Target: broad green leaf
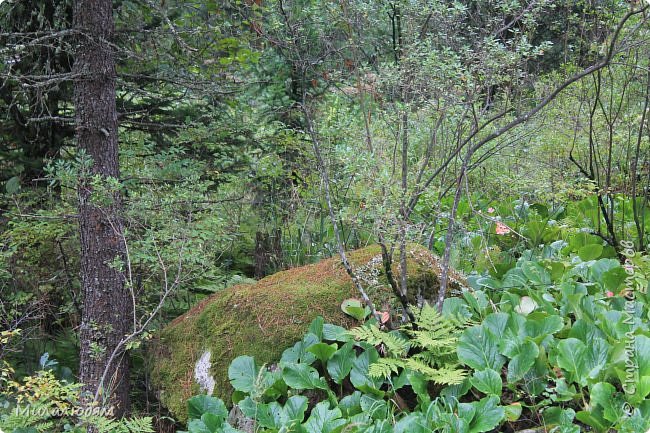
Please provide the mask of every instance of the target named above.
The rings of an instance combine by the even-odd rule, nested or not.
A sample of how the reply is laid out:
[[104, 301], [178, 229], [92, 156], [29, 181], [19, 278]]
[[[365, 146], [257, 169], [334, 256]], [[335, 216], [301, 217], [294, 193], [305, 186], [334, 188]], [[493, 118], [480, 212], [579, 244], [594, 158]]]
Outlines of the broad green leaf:
[[308, 401], [307, 397], [300, 395], [294, 395], [289, 398], [285, 404], [283, 410], [287, 421], [296, 421], [302, 424], [304, 417], [305, 413], [308, 407]]
[[343, 416], [348, 417], [358, 414], [362, 412], [361, 403], [361, 392], [355, 390], [353, 393], [343, 398], [339, 403], [338, 407], [341, 409]]
[[473, 402], [471, 403], [459, 403], [457, 406], [457, 414], [458, 418], [465, 420], [469, 425], [475, 417], [476, 413], [476, 409], [477, 403]]
[[464, 300], [457, 297], [449, 297], [444, 300], [443, 307], [443, 315], [449, 317], [459, 317], [465, 319], [469, 319], [472, 315], [468, 305]]
[[492, 313], [487, 316], [483, 321], [482, 326], [485, 326], [496, 338], [498, 340], [502, 339], [508, 323], [510, 316], [508, 313]]
[[489, 289], [496, 290], [500, 290], [502, 286], [501, 282], [497, 279], [492, 277], [481, 277], [476, 280], [476, 284], [480, 287], [485, 287]]
[[478, 390], [487, 395], [495, 395], [500, 396], [502, 392], [502, 387], [503, 385], [502, 380], [498, 372], [488, 368], [484, 370], [475, 372], [473, 376], [470, 380], [471, 384]]
[[323, 325], [323, 340], [330, 341], [337, 341], [346, 343], [355, 339], [349, 335], [348, 331], [344, 328], [340, 326], [327, 323]]
[[[200, 419], [191, 419], [188, 423], [188, 433], [213, 433], [205, 423]], [[12, 431], [15, 433], [24, 429], [16, 429]], [[34, 430], [35, 432], [39, 432], [38, 430]]]
[[228, 412], [223, 401], [215, 397], [204, 395], [199, 395], [189, 398], [187, 402], [188, 412], [188, 419], [200, 419], [204, 413], [211, 413], [224, 419], [228, 416]]
[[599, 413], [592, 409], [591, 411], [579, 411], [576, 415], [576, 419], [581, 422], [585, 424], [594, 428], [597, 432], [602, 433], [606, 433], [609, 429], [610, 423], [601, 417]]
[[522, 407], [521, 403], [517, 402], [508, 405], [504, 407], [505, 415], [506, 419], [511, 422], [516, 421], [520, 418], [522, 411]]
[[556, 315], [552, 315], [541, 319], [527, 319], [524, 328], [524, 335], [528, 336], [535, 339], [535, 338], [553, 334], [561, 330], [564, 325], [562, 318]]
[[420, 412], [416, 412], [414, 413], [410, 413], [395, 423], [394, 429], [394, 433], [430, 433], [430, 429], [426, 428], [427, 422], [425, 416]]
[[328, 361], [337, 350], [337, 346], [335, 343], [331, 344], [321, 343], [317, 343], [308, 348], [307, 351], [311, 353], [319, 360], [324, 364]]
[[469, 433], [480, 433], [489, 431], [493, 429], [503, 421], [505, 417], [505, 411], [503, 407], [499, 405], [500, 398], [495, 396], [489, 396], [491, 397], [486, 397], [475, 403], [476, 415], [469, 426]]
[[327, 371], [330, 376], [337, 384], [341, 384], [344, 379], [349, 375], [353, 365], [353, 363], [356, 358], [354, 351], [354, 346], [352, 342], [344, 344], [339, 350], [338, 349], [327, 362]]
[[558, 281], [561, 279], [565, 272], [565, 266], [562, 262], [558, 262], [554, 261], [550, 263], [551, 271], [551, 277], [553, 281]]
[[603, 332], [595, 325], [591, 321], [583, 319], [577, 319], [574, 323], [569, 332], [569, 337], [576, 338], [587, 344], [595, 338], [604, 338], [605, 336]]
[[264, 370], [261, 375], [261, 382], [258, 378], [258, 385], [263, 391], [263, 396], [272, 399], [276, 399], [287, 394], [287, 386], [283, 379], [281, 370], [268, 371]]
[[487, 297], [484, 291], [480, 289], [471, 291], [467, 290], [463, 291], [462, 296], [464, 301], [477, 313], [481, 315], [483, 311], [487, 308], [489, 302]]
[[236, 429], [226, 422], [226, 424], [225, 422], [221, 428], [221, 431], [217, 433], [243, 433], [243, 431], [238, 429]]
[[233, 360], [228, 370], [228, 376], [234, 389], [244, 392], [249, 393], [253, 392], [255, 388], [255, 384], [260, 368], [255, 363], [254, 359], [249, 356], [246, 355], [237, 357]]
[[629, 325], [624, 323], [624, 313], [620, 311], [608, 311], [599, 317], [600, 325], [599, 330], [604, 334], [601, 338], [609, 338], [613, 340], [622, 340], [626, 332], [629, 332]]
[[639, 379], [636, 385], [636, 389], [635, 396], [638, 401], [644, 401], [650, 394], [650, 376], [643, 376], [639, 378]]
[[379, 354], [374, 347], [367, 347], [353, 362], [353, 366], [350, 375], [350, 379], [353, 385], [358, 389], [364, 392], [378, 391], [384, 381], [379, 378], [371, 378], [368, 373], [369, 365], [375, 362], [379, 359]]
[[505, 360], [498, 350], [498, 343], [494, 335], [481, 325], [472, 327], [464, 330], [458, 342], [457, 353], [460, 361], [466, 365], [474, 369], [479, 370], [490, 368], [498, 372], [504, 364]]
[[206, 412], [201, 416], [201, 420], [210, 432], [217, 432], [221, 427], [225, 419], [226, 418], [210, 412]]
[[571, 409], [564, 410], [560, 407], [556, 406], [552, 406], [550, 407], [544, 408], [541, 414], [544, 424], [552, 427], [557, 426], [563, 424], [568, 420], [568, 422], [572, 422], [575, 416], [575, 412]]
[[580, 428], [577, 426], [573, 426], [573, 421], [575, 417], [575, 412], [571, 409], [563, 409], [556, 406], [548, 407], [543, 410], [542, 415], [544, 424], [547, 428], [559, 426], [563, 428], [558, 432], [565, 433], [580, 433]]
[[583, 232], [579, 232], [571, 235], [569, 239], [569, 245], [572, 249], [576, 250], [586, 245], [593, 244], [599, 244], [603, 241], [598, 237], [589, 233]]
[[612, 269], [621, 267], [618, 261], [619, 260], [602, 258], [594, 262], [589, 266], [589, 279], [592, 281], [601, 281], [605, 273]]
[[389, 406], [386, 403], [382, 398], [377, 398], [367, 394], [361, 396], [360, 402], [363, 412], [372, 418], [378, 420], [385, 419], [388, 415]]
[[[243, 401], [240, 402], [238, 406], [246, 417], [254, 419], [260, 426], [268, 428], [275, 428], [279, 427], [278, 423], [277, 414], [273, 414], [279, 412], [279, 406], [277, 402], [273, 402], [268, 404], [254, 402], [250, 397], [246, 397]], [[273, 410], [271, 405], [275, 406]]]
[[522, 381], [525, 385], [526, 391], [530, 396], [539, 396], [545, 390], [548, 385], [548, 378], [549, 374], [548, 363], [545, 352], [542, 347], [540, 349], [540, 353], [533, 366], [523, 377]]
[[539, 354], [539, 348], [533, 341], [526, 341], [517, 347], [514, 357], [509, 361], [507, 377], [510, 384], [521, 380], [534, 364], [535, 360]]
[[327, 384], [319, 375], [317, 370], [310, 366], [305, 364], [286, 364], [282, 371], [283, 379], [289, 387], [300, 390], [307, 389], [320, 389], [327, 390], [328, 388]]
[[602, 274], [602, 281], [605, 290], [608, 290], [613, 292], [617, 291], [627, 276], [627, 274], [623, 268], [624, 267], [619, 266], [611, 269]]
[[535, 286], [539, 288], [550, 285], [551, 279], [549, 272], [543, 267], [538, 263], [531, 261], [526, 261], [521, 264], [521, 269], [526, 278]]
[[502, 288], [510, 290], [513, 289], [526, 287], [528, 280], [526, 276], [520, 268], [515, 267], [511, 269], [507, 272], [502, 280]]
[[357, 299], [351, 298], [352, 299], [347, 299], [343, 301], [341, 305], [341, 309], [345, 314], [349, 315], [357, 320], [362, 321], [366, 316], [366, 311], [364, 306], [361, 301]]
[[560, 368], [570, 373], [573, 373], [573, 377], [579, 382], [583, 384], [582, 378], [588, 374], [585, 367], [585, 359], [586, 345], [579, 340], [574, 338], [570, 338], [560, 341], [557, 347], [557, 362]]
[[583, 246], [578, 249], [578, 255], [582, 261], [589, 261], [594, 260], [601, 256], [603, 250], [603, 246], [599, 244], [590, 244]]
[[317, 404], [311, 412], [310, 417], [304, 425], [308, 433], [329, 433], [346, 424], [346, 420], [341, 418], [342, 415], [339, 407], [332, 410], [329, 409], [329, 404], [326, 400]]
[[323, 340], [323, 334], [324, 320], [322, 316], [317, 316], [311, 323], [307, 331], [317, 336], [319, 340]]
[[452, 385], [447, 386], [440, 391], [440, 397], [449, 400], [454, 399], [458, 400], [462, 397], [466, 395], [472, 387], [470, 380], [466, 378], [463, 383]]
[[5, 186], [5, 190], [8, 195], [12, 195], [16, 193], [21, 189], [20, 178], [21, 177], [15, 176], [12, 177], [6, 181]]
[[638, 377], [650, 376], [650, 338], [644, 335], [635, 335], [635, 354], [636, 363], [639, 369], [637, 373]]
[[603, 415], [605, 419], [613, 423], [620, 419], [623, 415], [623, 400], [616, 397], [616, 390], [614, 386], [608, 383], [600, 382], [590, 387], [590, 398], [591, 406], [600, 405], [603, 409]]
[[316, 359], [314, 355], [306, 350], [311, 346], [318, 343], [319, 341], [318, 337], [314, 334], [308, 332], [302, 340], [298, 342], [292, 347], [284, 351], [281, 357], [280, 364], [291, 363], [300, 363], [311, 364]]
[[588, 342], [584, 357], [585, 363], [585, 373], [588, 377], [593, 379], [597, 377], [601, 370], [608, 365], [609, 351], [611, 347], [604, 339], [598, 338], [593, 338]]

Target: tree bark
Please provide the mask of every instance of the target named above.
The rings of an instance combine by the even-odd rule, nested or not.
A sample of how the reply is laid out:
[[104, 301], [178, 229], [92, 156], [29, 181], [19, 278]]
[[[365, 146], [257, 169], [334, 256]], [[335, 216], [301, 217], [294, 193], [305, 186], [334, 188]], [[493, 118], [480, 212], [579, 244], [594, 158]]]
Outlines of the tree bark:
[[[116, 105], [116, 72], [114, 52], [111, 43], [114, 32], [112, 0], [75, 0], [73, 26], [80, 33], [73, 68], [75, 74], [74, 93], [77, 146], [80, 152], [93, 160], [86, 167], [82, 167], [78, 187], [81, 254], [81, 279], [84, 298], [80, 336], [80, 380], [84, 385], [86, 405], [96, 396], [101, 404], [110, 405], [116, 418], [129, 411], [128, 381], [129, 370], [127, 357], [123, 353], [109, 366], [108, 358], [129, 330], [130, 298], [119, 264], [126, 257], [121, 216], [121, 198], [118, 190], [107, 188], [110, 180], [119, 179], [118, 138], [118, 127]], [[106, 383], [100, 383], [105, 370]]]

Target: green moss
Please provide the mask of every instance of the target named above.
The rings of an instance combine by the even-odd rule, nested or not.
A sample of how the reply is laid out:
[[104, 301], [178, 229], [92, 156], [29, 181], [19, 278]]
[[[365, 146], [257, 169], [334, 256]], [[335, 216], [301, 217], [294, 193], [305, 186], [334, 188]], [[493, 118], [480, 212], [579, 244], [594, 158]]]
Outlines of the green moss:
[[[344, 299], [359, 296], [337, 257], [314, 264], [277, 273], [250, 285], [238, 285], [219, 292], [203, 301], [163, 329], [153, 345], [152, 355], [153, 361], [152, 379], [159, 392], [161, 402], [180, 420], [186, 419], [186, 400], [200, 391], [194, 379], [194, 365], [205, 350], [211, 351], [211, 372], [216, 382], [214, 394], [228, 402], [232, 391], [227, 378], [228, 366], [235, 357], [245, 354], [253, 356], [259, 364], [277, 361], [285, 349], [301, 338], [311, 321], [320, 314], [327, 322], [349, 327], [355, 325], [355, 321], [341, 312], [340, 305]], [[428, 294], [437, 280], [437, 270], [434, 257], [421, 247], [409, 245], [409, 287], [423, 287]], [[368, 290], [378, 308], [395, 302], [381, 272], [378, 284]], [[350, 259], [355, 267], [363, 267], [382, 253], [378, 245], [351, 252]]]

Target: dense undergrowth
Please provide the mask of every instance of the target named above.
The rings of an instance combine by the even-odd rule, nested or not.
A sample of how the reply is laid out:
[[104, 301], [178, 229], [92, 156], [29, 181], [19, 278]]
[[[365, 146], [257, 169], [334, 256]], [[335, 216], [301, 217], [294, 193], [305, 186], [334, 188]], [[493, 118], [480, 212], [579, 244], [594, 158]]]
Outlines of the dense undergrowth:
[[[647, 290], [650, 261], [646, 255], [636, 253], [632, 243], [623, 242], [619, 254], [599, 237], [584, 231], [561, 231], [556, 221], [541, 215], [546, 222], [540, 234], [547, 246], [522, 250], [514, 262], [493, 261], [482, 273], [475, 272], [470, 278], [471, 286], [460, 296], [446, 299], [441, 317], [425, 305], [415, 323], [390, 331], [371, 318], [352, 332], [316, 319], [302, 339], [284, 352], [277, 364], [258, 365], [251, 356], [238, 357], [229, 368], [229, 377], [235, 392], [232, 399], [244, 416], [255, 420], [257, 432], [460, 432], [519, 431], [530, 427], [556, 433], [601, 432], [645, 432], [650, 426], [650, 337]], [[238, 431], [227, 422], [226, 404], [215, 398], [203, 395], [189, 399], [189, 433]], [[515, 241], [515, 227], [495, 218], [494, 222], [503, 242]], [[516, 227], [530, 235], [540, 218], [534, 217]], [[562, 233], [563, 240], [550, 239]]]
[[[274, 363], [261, 365], [249, 356], [236, 357], [227, 372], [234, 391], [229, 402], [201, 394], [188, 401], [188, 432], [233, 432], [226, 407], [233, 404], [263, 432], [490, 432], [517, 432], [531, 427], [550, 432], [645, 432], [650, 426], [650, 337], [647, 289], [650, 259], [631, 242], [623, 241], [615, 248], [588, 228], [592, 211], [587, 200], [559, 210], [520, 201], [493, 205], [477, 202], [474, 217], [462, 220], [462, 236], [457, 239], [457, 249], [464, 257], [454, 262], [467, 272], [469, 286], [460, 295], [446, 299], [441, 316], [427, 305], [417, 311], [417, 322], [390, 329], [364, 313], [362, 323], [350, 331], [317, 318], [305, 334]], [[89, 417], [53, 410], [77, 407], [80, 395], [70, 370], [44, 357], [39, 372], [19, 379], [8, 364], [2, 365], [2, 385], [7, 391], [0, 410], [0, 427], [9, 432], [79, 431], [92, 422], [107, 431], [146, 431], [152, 427], [150, 418], [136, 418], [119, 424], [102, 417]], [[23, 404], [50, 409], [28, 416], [15, 410]], [[401, 311], [393, 311], [391, 323], [400, 324]], [[632, 236], [622, 224], [619, 237]], [[5, 332], [3, 340], [15, 337]], [[617, 205], [625, 209], [624, 199]]]

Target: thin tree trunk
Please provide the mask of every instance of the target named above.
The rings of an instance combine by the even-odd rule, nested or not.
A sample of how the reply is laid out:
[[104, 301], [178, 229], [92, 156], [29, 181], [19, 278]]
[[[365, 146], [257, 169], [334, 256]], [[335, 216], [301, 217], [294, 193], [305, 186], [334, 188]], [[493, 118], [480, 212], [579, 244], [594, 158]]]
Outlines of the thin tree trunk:
[[632, 183], [632, 206], [635, 226], [637, 233], [637, 249], [640, 251], [645, 250], [644, 233], [643, 223], [645, 214], [642, 209], [640, 210], [637, 201], [637, 186], [638, 180], [637, 176], [641, 145], [643, 136], [643, 132], [646, 121], [646, 117], [650, 100], [650, 70], [647, 74], [647, 80], [644, 104], [641, 118], [638, 133], [634, 156], [632, 160], [630, 175]]
[[441, 266], [440, 284], [436, 299], [436, 308], [441, 314], [448, 287], [449, 273], [451, 254], [451, 248], [453, 241], [453, 236], [455, 228], [457, 212], [462, 194], [462, 184], [471, 158], [476, 148], [470, 146], [462, 162], [460, 173], [457, 179], [456, 189], [448, 224], [447, 231], [445, 238], [445, 246]]
[[[130, 330], [130, 299], [120, 267], [125, 257], [120, 211], [122, 206], [119, 192], [97, 186], [108, 186], [111, 179], [119, 179], [118, 140], [118, 128], [116, 106], [116, 74], [114, 53], [111, 44], [114, 31], [112, 0], [77, 0], [74, 5], [74, 27], [80, 34], [73, 68], [75, 75], [81, 76], [74, 83], [74, 99], [76, 111], [77, 144], [80, 152], [92, 159], [89, 167], [84, 167], [78, 185], [81, 258], [81, 279], [84, 298], [80, 336], [81, 351], [79, 376], [87, 395], [98, 395], [101, 404], [112, 406], [115, 417], [123, 416], [129, 409], [128, 382], [129, 372], [127, 358], [122, 354], [109, 366], [108, 359], [121, 340]], [[106, 369], [106, 383], [100, 383]], [[87, 404], [91, 397], [86, 397]]]
[[[402, 125], [402, 160], [401, 164], [402, 176], [401, 180], [402, 194], [401, 200], [399, 236], [400, 258], [400, 291], [402, 296], [406, 299], [408, 291], [408, 280], [407, 253], [406, 249], [408, 224], [407, 220], [408, 218], [406, 210], [407, 202], [408, 180], [408, 154], [409, 140], [408, 131], [408, 113], [405, 109], [401, 119]], [[405, 307], [404, 317], [406, 317], [409, 307]], [[417, 293], [418, 302], [421, 294]]]
[[365, 305], [369, 307], [373, 316], [381, 323], [381, 317], [376, 310], [372, 301], [363, 287], [352, 266], [348, 260], [343, 241], [339, 228], [333, 206], [330, 188], [330, 180], [326, 164], [321, 152], [320, 140], [313, 124], [311, 114], [306, 105], [306, 94], [303, 94], [301, 107], [304, 115], [308, 133], [312, 141], [313, 148], [323, 185], [327, 207], [335, 237], [341, 261], [345, 269], [362, 298]]

